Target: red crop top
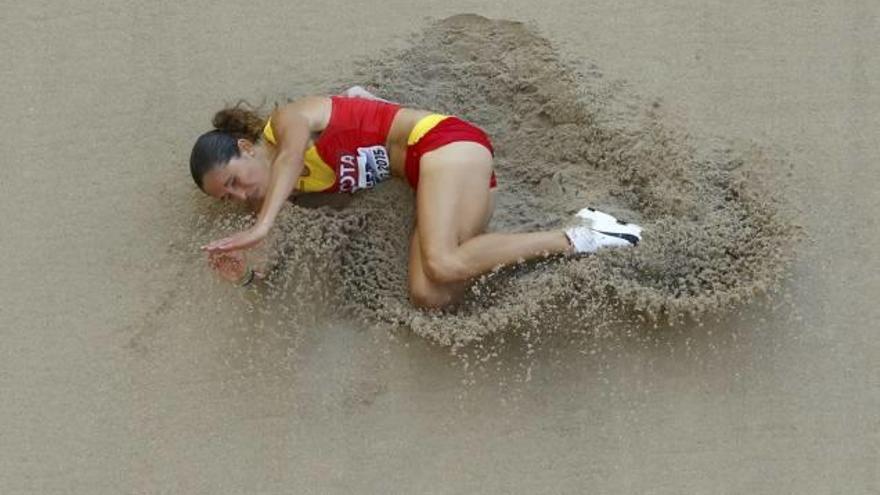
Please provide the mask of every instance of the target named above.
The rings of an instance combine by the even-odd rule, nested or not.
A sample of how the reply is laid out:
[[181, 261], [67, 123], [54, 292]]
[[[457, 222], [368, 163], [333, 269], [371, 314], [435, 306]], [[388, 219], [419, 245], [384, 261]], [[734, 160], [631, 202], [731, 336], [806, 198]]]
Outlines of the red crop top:
[[[313, 145], [304, 153], [304, 161], [309, 173], [298, 180], [298, 190], [305, 192], [353, 192], [371, 187], [390, 177], [390, 158], [385, 145], [394, 117], [401, 106], [392, 103], [355, 97], [333, 96], [331, 115], [327, 125]], [[270, 119], [264, 127], [263, 136], [269, 142], [277, 145]]]

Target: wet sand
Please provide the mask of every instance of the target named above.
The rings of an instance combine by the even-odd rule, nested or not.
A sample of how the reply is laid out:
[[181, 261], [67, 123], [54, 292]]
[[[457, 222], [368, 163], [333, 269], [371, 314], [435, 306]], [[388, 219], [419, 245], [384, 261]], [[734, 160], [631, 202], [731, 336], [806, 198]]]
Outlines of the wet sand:
[[[612, 493], [871, 493], [880, 490], [880, 345], [876, 343], [878, 242], [876, 223], [880, 115], [877, 7], [866, 1], [772, 8], [751, 0], [727, 6], [675, 0], [647, 7], [637, 2], [552, 3], [538, 9], [523, 1], [484, 7], [463, 1], [431, 6], [382, 4], [381, 22], [364, 23], [367, 8], [332, 2], [270, 11], [268, 5], [24, 5], [1, 21], [5, 60], [2, 133], [8, 160], [0, 175], [5, 234], [0, 244], [5, 280], [0, 311], [0, 493]], [[333, 305], [293, 305], [220, 285], [206, 271], [192, 244], [218, 211], [193, 189], [185, 164], [191, 144], [220, 105], [240, 99], [279, 101], [309, 92], [335, 90], [342, 75], [376, 76], [362, 60], [409, 49], [409, 35], [426, 31], [433, 20], [464, 12], [522, 21], [552, 45], [595, 94], [628, 95], [622, 102], [661, 103], [664, 125], [683, 129], [702, 144], [721, 137], [792, 166], [789, 189], [808, 239], [798, 245], [790, 274], [770, 300], [757, 299], [697, 323], [655, 328], [611, 321], [583, 332], [503, 333], [453, 353], [416, 333], [371, 326], [368, 318], [341, 318]], [[294, 284], [283, 293], [294, 298], [308, 286]], [[330, 230], [326, 242], [344, 242]]]

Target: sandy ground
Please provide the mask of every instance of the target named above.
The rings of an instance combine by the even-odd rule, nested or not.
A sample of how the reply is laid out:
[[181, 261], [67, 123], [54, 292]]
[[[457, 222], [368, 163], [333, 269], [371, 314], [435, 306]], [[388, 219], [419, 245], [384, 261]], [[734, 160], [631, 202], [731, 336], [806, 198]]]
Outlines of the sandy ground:
[[[880, 489], [880, 347], [876, 341], [880, 261], [876, 220], [880, 122], [879, 8], [873, 1], [786, 3], [771, 7], [757, 0], [726, 3], [689, 0], [531, 3], [518, 0], [486, 6], [476, 2], [349, 4], [331, 1], [279, 8], [265, 3], [198, 3], [32, 2], [6, 10], [0, 28], [4, 165], [0, 171], [3, 278], [0, 323], [0, 493], [877, 493]], [[597, 339], [589, 349], [549, 343], [536, 352], [511, 344], [502, 356], [477, 365], [411, 335], [389, 335], [317, 314], [311, 332], [291, 334], [252, 324], [224, 302], [242, 296], [216, 286], [182, 300], [176, 288], [204, 268], [180, 262], [180, 248], [198, 201], [184, 164], [191, 144], [218, 105], [241, 98], [280, 100], [320, 86], [356, 59], [406, 45], [406, 35], [434, 19], [463, 12], [528, 21], [573, 61], [589, 60], [637, 92], [661, 98], [695, 134], [720, 135], [769, 147], [795, 164], [795, 191], [804, 208], [802, 222], [813, 239], [803, 245], [781, 301], [748, 307], [709, 325]]]

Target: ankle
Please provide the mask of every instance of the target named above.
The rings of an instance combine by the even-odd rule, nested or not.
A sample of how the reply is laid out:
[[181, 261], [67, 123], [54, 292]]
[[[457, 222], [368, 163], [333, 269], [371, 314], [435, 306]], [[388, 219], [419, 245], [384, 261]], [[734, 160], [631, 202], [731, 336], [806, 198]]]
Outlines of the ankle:
[[574, 244], [572, 240], [569, 235], [567, 230], [563, 230], [559, 232], [563, 235], [562, 236], [564, 243], [563, 253], [567, 255], [572, 255], [576, 253], [576, 249]]

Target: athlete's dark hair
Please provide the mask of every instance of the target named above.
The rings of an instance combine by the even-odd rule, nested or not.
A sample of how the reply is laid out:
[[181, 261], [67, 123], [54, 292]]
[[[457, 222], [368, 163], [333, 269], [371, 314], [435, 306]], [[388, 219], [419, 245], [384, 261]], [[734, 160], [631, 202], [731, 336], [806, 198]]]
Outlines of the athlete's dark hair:
[[216, 113], [211, 121], [215, 129], [201, 135], [196, 141], [191, 152], [190, 163], [190, 169], [193, 179], [200, 189], [203, 189], [203, 177], [210, 171], [227, 165], [229, 160], [240, 155], [237, 140], [243, 138], [256, 143], [260, 138], [265, 120], [259, 115], [253, 106], [242, 100], [232, 107], [228, 107]]

